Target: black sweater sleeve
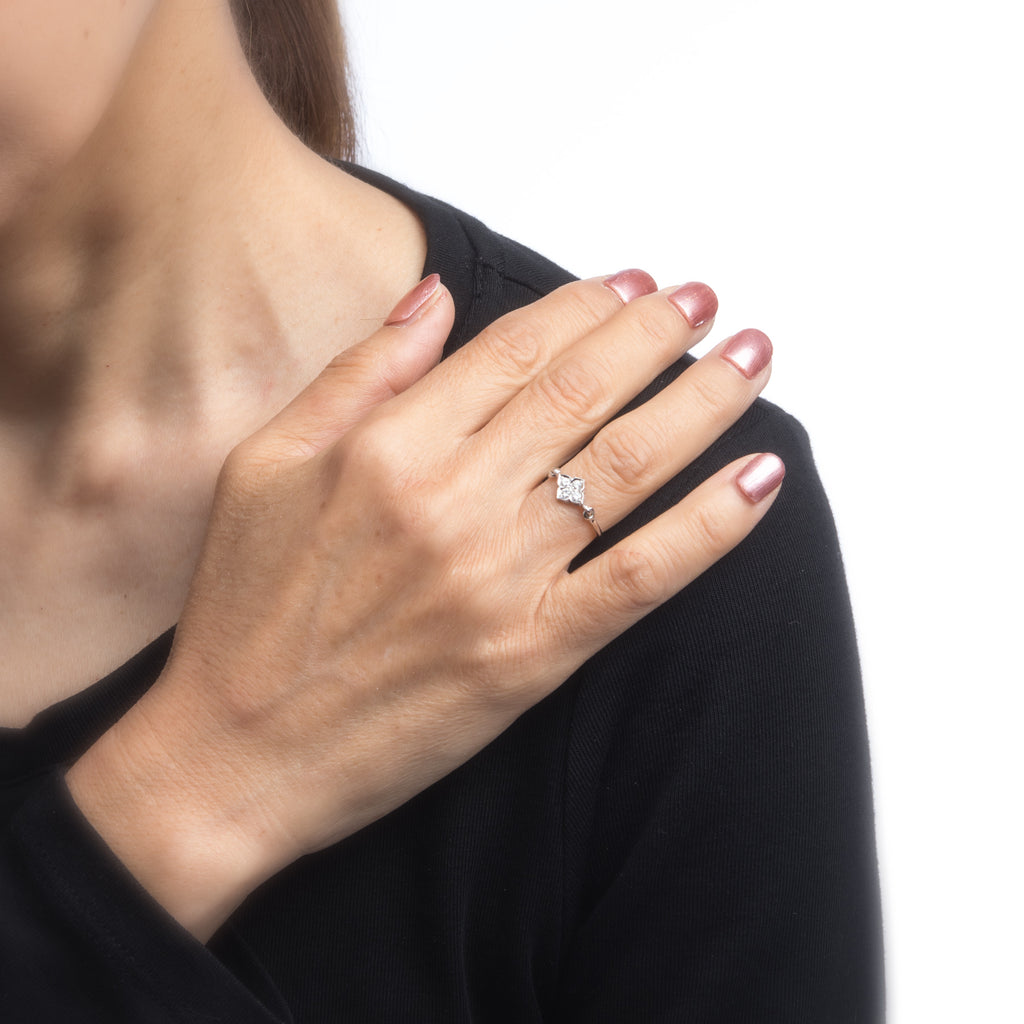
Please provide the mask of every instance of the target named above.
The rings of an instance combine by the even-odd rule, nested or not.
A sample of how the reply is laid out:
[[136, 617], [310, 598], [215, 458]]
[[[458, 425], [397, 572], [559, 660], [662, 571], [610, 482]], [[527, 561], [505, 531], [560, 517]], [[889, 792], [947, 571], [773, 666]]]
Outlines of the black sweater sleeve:
[[[254, 960], [233, 948], [232, 961], [249, 966], [233, 973], [162, 910], [113, 856], [75, 806], [58, 773], [39, 782], [6, 827], [0, 845], [0, 1018], [7, 1024], [181, 1024], [284, 1024], [292, 1018]], [[235, 943], [228, 933], [219, 941]]]

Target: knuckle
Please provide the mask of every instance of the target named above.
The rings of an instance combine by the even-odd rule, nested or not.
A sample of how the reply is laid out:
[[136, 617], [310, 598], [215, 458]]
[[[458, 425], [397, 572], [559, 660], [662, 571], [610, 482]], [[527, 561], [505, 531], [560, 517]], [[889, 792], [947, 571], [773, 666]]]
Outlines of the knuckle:
[[264, 460], [257, 444], [251, 436], [238, 444], [228, 453], [221, 471], [222, 478], [235, 479], [247, 475], [251, 467], [261, 464]]
[[465, 677], [472, 681], [472, 688], [477, 695], [492, 699], [497, 696], [505, 696], [514, 688], [510, 682], [510, 668], [514, 662], [514, 639], [509, 629], [494, 628], [490, 630], [481, 629], [475, 640], [467, 644], [462, 652], [466, 666]]
[[678, 316], [671, 314], [670, 310], [664, 309], [661, 303], [633, 302], [628, 308], [630, 330], [635, 339], [650, 348], [658, 351], [670, 348], [675, 349], [674, 340], [679, 333]]
[[725, 509], [713, 504], [700, 504], [693, 509], [689, 518], [691, 546], [702, 554], [712, 559], [716, 559], [732, 546], [733, 540], [732, 522]]
[[731, 397], [728, 391], [724, 389], [720, 381], [709, 375], [701, 372], [695, 372], [689, 383], [692, 396], [709, 419], [717, 420], [727, 415], [732, 405]]
[[461, 689], [468, 700], [486, 703], [516, 701], [520, 683], [527, 672], [536, 644], [536, 637], [525, 616], [516, 612], [515, 601], [497, 600], [493, 578], [481, 563], [454, 557], [446, 560], [442, 577], [431, 598], [431, 618], [444, 623], [445, 631], [460, 638], [446, 654], [450, 670], [446, 677], [450, 685]]
[[537, 387], [542, 397], [557, 410], [559, 420], [565, 417], [586, 422], [592, 418], [595, 405], [600, 399], [605, 389], [604, 383], [592, 367], [578, 361], [569, 360], [553, 372], [538, 378]]
[[528, 380], [534, 376], [545, 352], [545, 343], [540, 324], [535, 320], [517, 321], [502, 326], [500, 330], [489, 331], [481, 340], [491, 363], [498, 374], [512, 381]]
[[452, 547], [451, 535], [453, 518], [449, 513], [451, 498], [447, 490], [430, 477], [414, 458], [410, 458], [408, 434], [384, 415], [356, 424], [333, 449], [328, 461], [327, 502], [335, 512], [334, 517], [346, 521], [355, 514], [371, 518], [376, 535], [387, 543], [411, 548], [426, 559]]
[[381, 514], [382, 531], [392, 542], [403, 541], [417, 556], [416, 560], [418, 565], [434, 565], [449, 562], [458, 548], [458, 537], [446, 504], [430, 486], [405, 486], [390, 492], [389, 499], [382, 505]]
[[575, 282], [564, 286], [556, 292], [559, 312], [571, 329], [577, 331], [581, 336], [592, 331], [622, 309], [621, 303], [607, 288], [595, 281]]
[[634, 548], [616, 548], [611, 549], [605, 556], [608, 560], [607, 570], [611, 585], [624, 605], [636, 610], [647, 610], [658, 603], [664, 590], [665, 582], [664, 570], [646, 554]]
[[244, 440], [229, 452], [222, 466], [218, 481], [218, 491], [237, 500], [246, 500], [260, 491], [275, 474], [276, 464], [273, 453], [262, 445], [258, 437], [251, 437]]
[[325, 413], [329, 415], [334, 411], [336, 393], [341, 390], [352, 390], [354, 384], [360, 391], [371, 392], [385, 389], [390, 397], [397, 391], [393, 381], [394, 367], [381, 349], [364, 341], [335, 356], [322, 373], [320, 380], [324, 385], [325, 398], [323, 404]]
[[407, 441], [403, 444], [399, 431], [394, 428], [385, 415], [367, 418], [353, 426], [332, 449], [332, 459], [339, 468], [352, 477], [369, 482], [386, 480], [401, 467], [407, 447]]
[[652, 438], [632, 430], [618, 429], [611, 425], [595, 437], [590, 445], [590, 453], [594, 463], [629, 489], [648, 479], [656, 459], [657, 444]]

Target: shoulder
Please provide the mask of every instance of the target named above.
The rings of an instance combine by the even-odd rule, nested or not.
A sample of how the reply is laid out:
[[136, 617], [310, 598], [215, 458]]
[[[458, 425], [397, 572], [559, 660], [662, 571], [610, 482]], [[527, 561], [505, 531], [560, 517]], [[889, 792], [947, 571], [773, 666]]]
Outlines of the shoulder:
[[[566, 685], [436, 790], [434, 800], [492, 785], [550, 809], [558, 825], [539, 815], [529, 828], [556, 830], [561, 892], [555, 904], [563, 946], [560, 997], [568, 1019], [652, 1018], [669, 1005], [678, 1019], [717, 1017], [726, 991], [739, 1019], [873, 1019], [878, 902], [866, 736], [853, 627], [836, 532], [804, 427], [777, 406], [760, 399], [712, 447], [585, 551], [579, 561], [594, 557], [676, 503], [706, 477], [744, 454], [772, 451], [784, 459], [788, 474], [778, 499], [751, 536], [697, 580], [591, 658]], [[449, 351], [467, 342], [490, 322], [574, 279], [567, 271], [446, 204], [384, 181], [378, 180], [419, 214], [428, 232], [428, 270], [440, 273], [456, 299], [459, 316]], [[629, 406], [645, 401], [672, 382], [694, 361], [688, 356], [661, 374]], [[527, 831], [522, 815], [509, 810], [506, 823], [511, 846]]]
[[535, 301], [558, 287], [575, 279], [571, 273], [529, 248], [490, 229], [478, 219], [442, 200], [426, 195], [377, 172], [351, 164], [340, 164], [345, 171], [392, 195], [413, 211], [421, 221], [427, 237], [427, 254], [423, 275], [437, 272], [453, 297], [456, 308], [456, 320], [444, 353], [449, 355], [474, 337], [490, 323], [507, 312]]

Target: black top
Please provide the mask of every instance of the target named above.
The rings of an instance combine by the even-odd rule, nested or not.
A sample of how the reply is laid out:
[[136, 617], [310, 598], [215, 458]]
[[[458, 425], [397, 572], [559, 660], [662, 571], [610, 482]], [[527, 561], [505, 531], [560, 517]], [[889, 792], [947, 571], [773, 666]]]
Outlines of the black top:
[[[688, 588], [617, 639], [468, 763], [390, 815], [339, 844], [292, 865], [251, 896], [207, 948], [192, 939], [135, 882], [77, 812], [59, 773], [134, 702], [162, 670], [171, 638], [165, 635], [108, 678], [40, 715], [24, 730], [0, 730], [0, 1019], [10, 1024], [49, 1022], [391, 1022], [395, 1024], [701, 1022], [817, 1024], [881, 1020], [880, 917], [864, 714], [851, 616], [834, 528], [802, 427], [761, 399], [707, 454], [586, 551], [588, 558], [666, 508], [713, 471], [747, 452], [776, 451], [789, 470], [780, 497], [751, 537]], [[363, 170], [349, 169], [408, 204], [422, 219], [429, 241], [426, 272], [438, 272], [456, 300], [457, 318], [447, 352], [465, 343], [496, 317], [572, 279], [568, 273], [458, 211]], [[651, 394], [688, 365], [685, 359], [652, 384]]]

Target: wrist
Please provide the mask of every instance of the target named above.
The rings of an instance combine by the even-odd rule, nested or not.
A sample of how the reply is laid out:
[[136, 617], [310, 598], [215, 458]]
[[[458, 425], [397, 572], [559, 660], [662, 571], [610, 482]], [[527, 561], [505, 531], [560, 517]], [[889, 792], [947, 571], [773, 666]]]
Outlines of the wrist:
[[[196, 745], [171, 744], [149, 727], [144, 713], [136, 708], [99, 739], [67, 773], [67, 785], [79, 809], [115, 855], [157, 902], [200, 941], [206, 942], [248, 894], [274, 872], [270, 857], [261, 847], [259, 830], [246, 822], [216, 765], [195, 756]], [[175, 746], [191, 752], [187, 761], [168, 752]]]

